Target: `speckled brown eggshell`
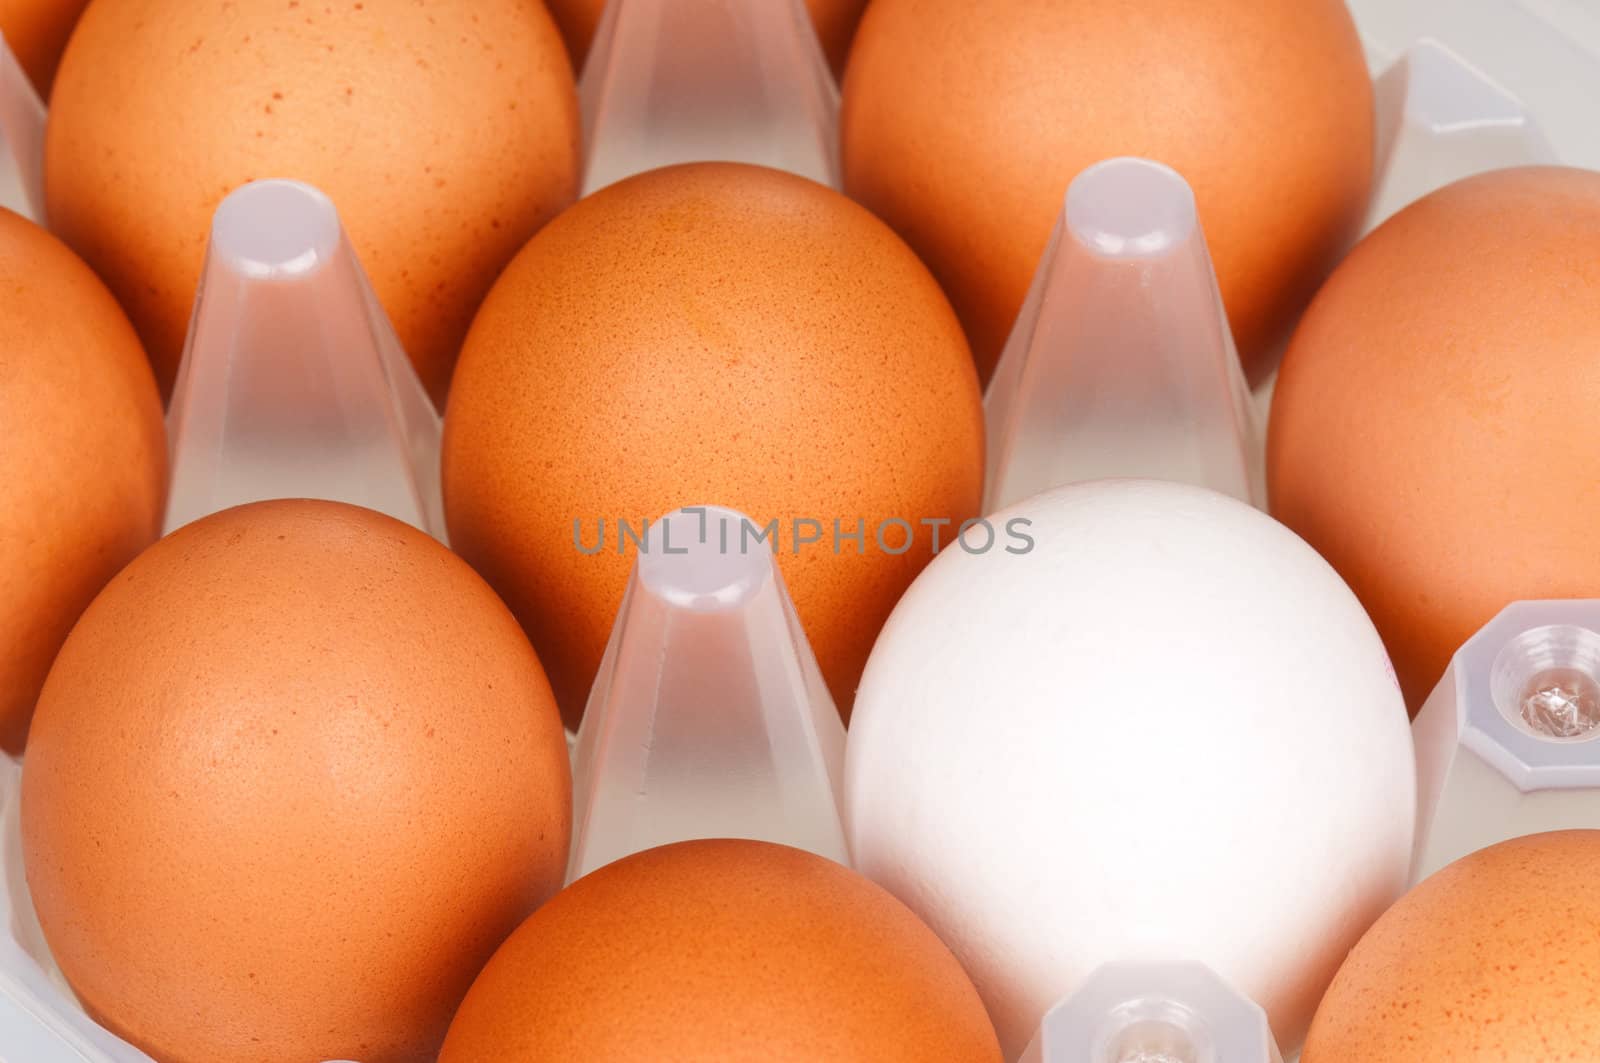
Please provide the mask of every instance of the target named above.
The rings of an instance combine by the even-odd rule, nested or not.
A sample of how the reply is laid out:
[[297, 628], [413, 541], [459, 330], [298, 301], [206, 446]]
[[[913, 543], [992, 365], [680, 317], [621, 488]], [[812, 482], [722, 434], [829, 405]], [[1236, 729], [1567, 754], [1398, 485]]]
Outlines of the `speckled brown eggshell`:
[[1600, 436], [1581, 427], [1600, 396], [1600, 174], [1578, 169], [1530, 168], [1492, 172], [1445, 188], [1402, 211], [1361, 243], [1330, 278], [1296, 332], [1276, 386], [1267, 451], [1271, 511], [1327, 558], [1361, 598], [1387, 644], [1412, 711], [1418, 710], [1458, 647], [1505, 606], [1519, 599], [1600, 597]]
[[[839, 708], [846, 714], [873, 640], [900, 595], [932, 555], [932, 519], [960, 522], [977, 514], [983, 462], [981, 399], [968, 350], [951, 308], [924, 266], [886, 226], [840, 194], [785, 172], [734, 164], [698, 164], [653, 171], [610, 187], [576, 204], [531, 241], [490, 292], [464, 348], [445, 422], [442, 476], [451, 543], [506, 599], [539, 650], [569, 725], [581, 715], [628, 578], [634, 552], [618, 550], [620, 519], [637, 527], [685, 505], [721, 504], [778, 527], [778, 557], [788, 587]], [[876, 546], [882, 521], [909, 521], [917, 541], [898, 556]], [[796, 549], [792, 532], [796, 519], [821, 522], [822, 542]], [[864, 543], [834, 549], [833, 520], [847, 533], [866, 527]], [[606, 521], [605, 549], [586, 555], [576, 544], [594, 547]], [[885, 541], [901, 550], [905, 531], [894, 526]]]
[[166, 483], [166, 440], [158, 391], [138, 339], [116, 302], [90, 269], [49, 233], [7, 210], [0, 210], [0, 747], [14, 754], [22, 749], [35, 701], [52, 661], [74, 622], [107, 580], [159, 535]]
[[442, 402], [458, 347], [479, 301], [500, 270], [535, 230], [577, 195], [580, 130], [573, 77], [558, 31], [541, 4], [516, 0], [431, 5], [402, 0], [324, 3], [301, 0], [197, 0], [155, 5], [139, 0], [97, 0], [85, 14], [61, 64], [47, 132], [46, 199], [52, 227], [106, 279], [139, 329], [165, 391], [172, 387], [201, 269], [212, 213], [225, 195], [254, 178], [306, 180], [331, 196], [386, 311], [430, 392]]
[[930, 265], [961, 314], [983, 377], [993, 371], [1074, 176], [1110, 156], [1141, 155], [1172, 165], [1192, 184], [1242, 361], [1253, 379], [1264, 377], [1282, 339], [1361, 221], [1371, 188], [1374, 150], [1374, 97], [1361, 43], [1344, 0], [988, 0], [873, 0], [858, 30], [843, 87], [842, 146], [846, 191], [893, 225]]
[[1600, 831], [1566, 831], [1526, 837], [1481, 850], [1436, 873], [1413, 890], [1373, 926], [1349, 956], [1318, 1010], [1301, 1063], [1592, 1063], [1600, 1049], [1600, 847]]
[[[817, 35], [835, 73], [843, 72], [855, 31], [868, 0], [806, 0]], [[560, 28], [575, 66], [581, 71], [605, 7], [605, 0], [545, 0]], [[776, 6], [789, 0], [762, 0]]]
[[60, 58], [75, 24], [90, 0], [0, 0], [0, 32], [20, 64], [42, 96], [48, 97]]
[[439, 1063], [748, 1063], [1000, 1063], [999, 1045], [977, 993], [951, 952], [911, 912], [882, 889], [838, 864], [798, 850], [756, 841], [692, 841], [651, 850], [602, 868], [575, 883], [532, 917], [507, 941], [474, 984], [450, 1029]]
[[163, 1063], [276, 1063], [350, 1058], [366, 1063], [432, 1063], [455, 1008], [494, 949], [562, 881], [570, 830], [570, 778], [564, 737], [541, 666], [510, 614], [468, 566], [421, 532], [368, 510], [333, 503], [284, 501], [234, 508], [185, 527], [147, 550], [106, 587], [68, 638], [42, 693], [21, 785], [22, 842], [27, 879], [51, 953], [92, 1016]]

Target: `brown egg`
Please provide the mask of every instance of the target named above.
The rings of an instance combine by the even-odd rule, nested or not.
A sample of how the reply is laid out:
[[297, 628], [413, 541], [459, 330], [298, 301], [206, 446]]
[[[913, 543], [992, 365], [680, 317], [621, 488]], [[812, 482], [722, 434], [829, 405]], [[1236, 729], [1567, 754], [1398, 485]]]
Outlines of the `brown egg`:
[[[868, 0], [805, 0], [819, 39], [835, 73], [842, 73], [855, 31]], [[547, 6], [560, 27], [575, 67], [582, 69], [607, 0], [546, 0]]]
[[58, 63], [74, 25], [90, 0], [0, 0], [0, 34], [42, 96], [48, 97]]
[[1600, 831], [1566, 831], [1521, 838], [1476, 852], [1428, 878], [1379, 920], [1352, 951], [1318, 1009], [1301, 1063], [1544, 1063], [1593, 1061], [1600, 1039]]
[[22, 841], [27, 879], [51, 953], [92, 1016], [164, 1063], [278, 1063], [348, 1058], [368, 1063], [431, 1062], [473, 977], [508, 934], [561, 885], [570, 832], [570, 780], [564, 736], [538, 661], [510, 614], [469, 567], [421, 532], [368, 510], [326, 502], [281, 501], [234, 508], [185, 527], [140, 555], [92, 603], [64, 646], [42, 693], [22, 781]]
[[904, 906], [870, 881], [833, 862], [806, 852], [760, 842], [716, 840], [679, 843], [634, 855], [581, 878], [525, 923], [495, 955], [470, 990], [449, 1032], [439, 1063], [745, 1063], [1000, 1063], [1000, 1047], [977, 993], [951, 952]]
[[962, 317], [983, 377], [988, 378], [1013, 323], [1074, 176], [1097, 161], [1124, 154], [1150, 157], [1175, 167], [1192, 184], [1242, 360], [1253, 378], [1265, 375], [1277, 345], [1359, 224], [1371, 189], [1374, 145], [1373, 95], [1360, 41], [1343, 0], [1152, 0], [1132, 6], [1125, 0], [990, 0], [874, 0], [860, 27], [844, 86], [842, 144], [846, 191], [893, 225], [932, 267]]
[[[464, 348], [445, 424], [443, 463], [445, 505], [452, 543], [504, 596], [540, 651], [569, 725], [579, 720], [631, 568], [633, 549], [621, 550], [620, 520], [637, 527], [685, 505], [718, 504], [749, 514], [762, 528], [777, 520], [776, 547], [787, 584], [835, 699], [846, 714], [873, 639], [901, 593], [933, 554], [934, 520], [960, 521], [977, 515], [983, 463], [982, 416], [977, 382], [958, 323], [928, 271], [886, 226], [838, 193], [787, 173], [736, 164], [698, 164], [652, 171], [589, 196], [551, 224], [513, 262], [486, 300]], [[834, 521], [845, 535], [865, 530], [861, 542], [834, 538]]]
[[442, 402], [455, 356], [474, 310], [500, 270], [537, 228], [575, 198], [578, 178], [579, 129], [574, 81], [558, 33], [541, 5], [520, 0], [484, 0], [439, 6], [392, 0], [331, 5], [293, 0], [196, 0], [156, 10], [143, 0], [98, 0], [85, 15], [62, 63], [47, 130], [46, 197], [51, 224], [108, 281], [139, 329], [164, 390], [171, 391], [214, 211], [225, 195], [253, 178], [293, 178], [315, 184], [333, 199], [387, 313], [430, 392]]
[[112, 296], [86, 266], [48, 232], [0, 208], [0, 493], [0, 747], [14, 754], [22, 749], [35, 700], [51, 663], [76, 619], [107, 580], [160, 534], [166, 480], [166, 441], [159, 398], [138, 338]]
[[1402, 211], [1358, 246], [1321, 291], [1294, 337], [1276, 388], [1269, 440], [1269, 491], [1273, 514], [1303, 536], [1336, 567], [1362, 600], [1385, 639], [1413, 713], [1419, 708], [1457, 648], [1507, 604], [1520, 599], [1600, 596], [1600, 556], [1593, 531], [1600, 520], [1600, 438], [1577, 427], [1600, 393], [1600, 174], [1572, 169], [1534, 168], [1495, 172], [1450, 186]]

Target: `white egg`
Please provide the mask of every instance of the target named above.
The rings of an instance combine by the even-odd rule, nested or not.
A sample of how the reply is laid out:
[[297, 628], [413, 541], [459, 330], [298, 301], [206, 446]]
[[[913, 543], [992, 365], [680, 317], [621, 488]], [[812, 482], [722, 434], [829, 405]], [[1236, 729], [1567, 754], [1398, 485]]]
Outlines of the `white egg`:
[[1265, 1008], [1286, 1051], [1301, 1043], [1316, 1002], [1351, 945], [1405, 887], [1417, 791], [1406, 708], [1379, 638], [1356, 598], [1322, 559], [1287, 529], [1241, 502], [1200, 488], [1144, 481], [1101, 481], [1046, 493], [989, 518], [1012, 533], [986, 553], [954, 548], [940, 555], [902, 599], [874, 650], [856, 701], [845, 770], [848, 831], [858, 867], [914, 908], [956, 952], [981, 989], [1012, 1059], [1026, 1044], [1044, 1013], [1104, 962], [1203, 961]]

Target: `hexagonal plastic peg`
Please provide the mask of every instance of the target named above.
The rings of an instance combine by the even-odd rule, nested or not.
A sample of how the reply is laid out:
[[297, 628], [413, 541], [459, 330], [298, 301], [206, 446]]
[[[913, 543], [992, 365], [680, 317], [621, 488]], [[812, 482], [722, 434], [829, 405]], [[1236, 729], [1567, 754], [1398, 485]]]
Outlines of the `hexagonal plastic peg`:
[[1480, 848], [1515, 837], [1552, 830], [1600, 827], [1600, 600], [1521, 601], [1506, 608], [1460, 648], [1413, 723], [1419, 769], [1418, 845], [1413, 867], [1415, 881]]
[[1283, 1063], [1264, 1012], [1204, 965], [1195, 963], [1149, 964], [1126, 963], [1105, 965], [1088, 978], [1081, 988], [1050, 1011], [1019, 1063]]

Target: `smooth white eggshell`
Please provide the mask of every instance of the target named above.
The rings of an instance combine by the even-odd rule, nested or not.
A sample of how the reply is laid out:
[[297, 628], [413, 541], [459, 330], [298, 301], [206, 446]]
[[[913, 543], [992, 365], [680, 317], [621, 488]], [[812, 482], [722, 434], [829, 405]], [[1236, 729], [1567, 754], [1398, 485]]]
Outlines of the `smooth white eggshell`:
[[[848, 828], [857, 866], [915, 909], [957, 953], [983, 993], [1011, 1058], [1023, 1049], [1045, 1011], [1105, 961], [1197, 959], [1265, 1007], [1286, 1052], [1301, 1043], [1315, 1005], [1350, 946], [1404, 888], [1413, 834], [1415, 778], [1406, 709], [1378, 635], [1351, 591], [1309, 546], [1269, 517], [1230, 498], [1197, 488], [1144, 481], [1106, 481], [1050, 491], [992, 517], [1000, 544], [983, 555], [952, 548], [937, 558], [902, 599], [874, 650], [857, 699], [845, 768]], [[1004, 525], [1017, 518], [1031, 519], [1032, 552], [1008, 555]]]

